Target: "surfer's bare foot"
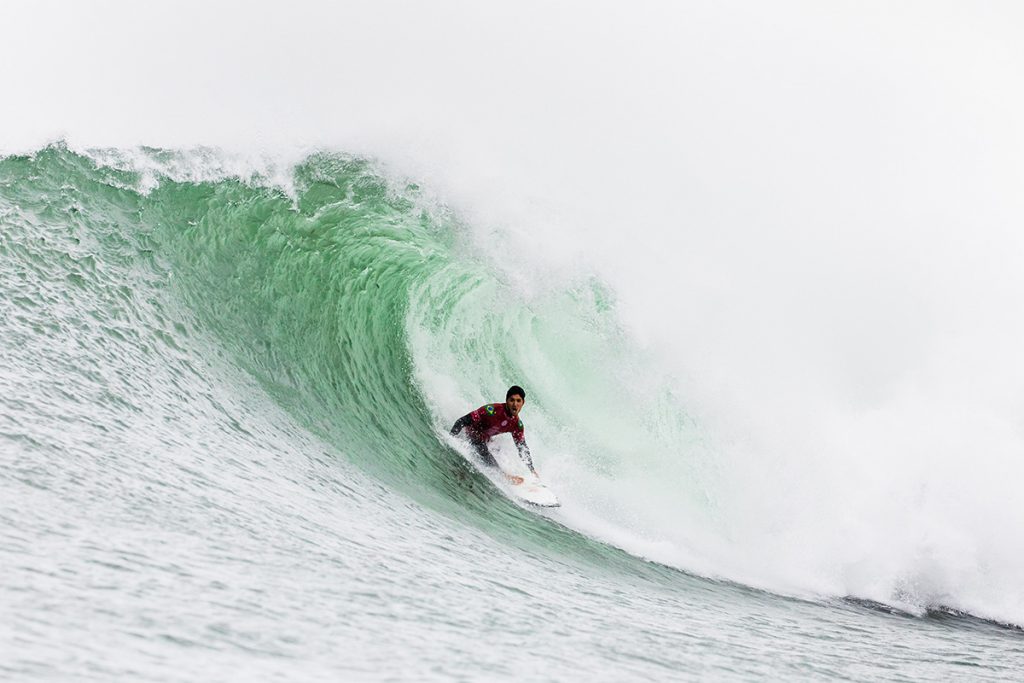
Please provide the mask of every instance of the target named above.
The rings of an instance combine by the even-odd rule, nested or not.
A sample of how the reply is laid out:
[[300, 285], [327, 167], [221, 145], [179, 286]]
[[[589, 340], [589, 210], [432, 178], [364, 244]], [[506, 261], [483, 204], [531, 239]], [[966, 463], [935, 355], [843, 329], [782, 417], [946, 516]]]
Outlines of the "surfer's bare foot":
[[524, 480], [523, 477], [514, 475], [506, 475], [509, 480], [513, 485], [517, 485], [522, 484]]

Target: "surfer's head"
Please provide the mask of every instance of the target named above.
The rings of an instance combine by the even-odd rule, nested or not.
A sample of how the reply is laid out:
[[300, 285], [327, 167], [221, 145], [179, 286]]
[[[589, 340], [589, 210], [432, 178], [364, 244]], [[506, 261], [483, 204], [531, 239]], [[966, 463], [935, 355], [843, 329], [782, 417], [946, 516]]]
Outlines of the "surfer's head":
[[526, 393], [521, 387], [514, 385], [507, 390], [506, 397], [506, 406], [508, 410], [513, 416], [517, 416], [522, 407], [525, 402], [525, 397]]

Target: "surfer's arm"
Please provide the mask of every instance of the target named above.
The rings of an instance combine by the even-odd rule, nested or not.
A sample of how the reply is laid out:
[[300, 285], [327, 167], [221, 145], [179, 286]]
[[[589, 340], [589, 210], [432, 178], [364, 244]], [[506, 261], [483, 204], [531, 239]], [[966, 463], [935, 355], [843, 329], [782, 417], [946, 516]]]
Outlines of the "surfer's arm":
[[455, 422], [450, 431], [450, 435], [457, 435], [467, 426], [472, 423], [472, 412], [461, 417]]
[[521, 460], [526, 464], [528, 468], [533, 474], [537, 474], [533, 465], [530, 450], [524, 439], [515, 442]]

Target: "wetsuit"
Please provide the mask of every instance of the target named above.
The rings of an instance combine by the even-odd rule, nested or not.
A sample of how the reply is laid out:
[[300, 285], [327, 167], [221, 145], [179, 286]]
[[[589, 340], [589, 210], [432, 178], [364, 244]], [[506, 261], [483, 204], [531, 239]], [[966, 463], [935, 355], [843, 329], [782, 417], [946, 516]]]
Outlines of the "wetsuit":
[[531, 455], [524, 436], [524, 426], [522, 420], [512, 417], [504, 403], [495, 403], [485, 405], [458, 419], [451, 429], [451, 435], [457, 435], [465, 428], [470, 442], [485, 463], [492, 466], [498, 466], [486, 443], [495, 435], [507, 432], [511, 434], [520, 456], [531, 472], [534, 472]]

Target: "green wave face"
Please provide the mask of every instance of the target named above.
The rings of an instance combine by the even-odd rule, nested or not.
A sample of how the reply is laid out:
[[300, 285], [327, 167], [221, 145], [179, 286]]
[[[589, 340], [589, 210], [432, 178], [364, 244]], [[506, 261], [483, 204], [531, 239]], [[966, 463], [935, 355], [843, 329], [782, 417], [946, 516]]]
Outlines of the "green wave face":
[[[88, 295], [70, 301], [82, 309], [91, 298], [100, 317], [143, 315], [169, 296], [183, 305], [198, 327], [218, 339], [220, 348], [209, 350], [248, 370], [274, 398], [312, 429], [328, 437], [351, 459], [394, 478], [418, 480], [438, 468], [438, 444], [422, 399], [410, 384], [410, 360], [404, 337], [410, 285], [445, 267], [451, 239], [414, 205], [415, 187], [396, 192], [362, 160], [330, 156], [312, 157], [294, 170], [294, 197], [277, 188], [229, 178], [206, 182], [179, 182], [165, 176], [148, 193], [143, 173], [99, 165], [94, 160], [55, 145], [30, 157], [12, 157], [0, 161], [6, 219], [4, 246], [13, 268], [46, 268], [40, 278], [58, 283], [70, 279]], [[189, 325], [178, 323], [147, 347], [182, 346]], [[149, 156], [173, 168], [175, 154], [149, 151]], [[113, 287], [122, 288], [120, 305], [110, 298]], [[153, 327], [138, 326], [134, 333], [154, 335]]]
[[310, 427], [330, 437], [353, 459], [396, 478], [420, 478], [436, 465], [436, 460], [413, 455], [437, 445], [428, 426], [428, 413], [409, 383], [410, 362], [403, 337], [409, 285], [444, 266], [445, 241], [424, 213], [416, 210], [410, 198], [392, 190], [360, 160], [317, 156], [295, 170], [296, 197], [231, 180], [199, 184], [164, 182], [144, 200], [143, 223], [165, 242], [190, 304], [270, 393]]
[[[74, 268], [82, 286], [102, 299], [121, 287], [124, 303], [102, 302], [99, 308], [136, 307], [124, 315], [149, 315], [141, 302], [170, 300], [184, 307], [186, 322], [138, 327], [133, 334], [160, 336], [143, 348], [185, 349], [191, 324], [217, 342], [201, 351], [244, 369], [299, 422], [384, 484], [456, 515], [472, 509], [475, 521], [516, 542], [543, 542], [555, 533], [560, 548], [619, 554], [551, 524], [507, 501], [452, 448], [444, 433], [456, 417], [485, 402], [501, 400], [509, 384], [527, 387], [526, 430], [539, 465], [561, 480], [560, 492], [622, 519], [636, 518], [637, 509], [620, 514], [623, 483], [665, 467], [665, 445], [689, 429], [667, 390], [638, 380], [636, 354], [616, 326], [612, 298], [596, 279], [584, 277], [536, 286], [526, 293], [494, 266], [494, 256], [469, 240], [465, 227], [424, 198], [416, 185], [392, 183], [367, 161], [342, 155], [317, 154], [294, 167], [285, 190], [263, 177], [233, 178], [222, 172], [207, 173], [212, 179], [174, 177], [204, 161], [203, 155], [145, 150], [142, 163], [102, 163], [55, 145], [32, 156], [0, 161], [5, 203], [47, 216], [49, 235], [63, 231], [83, 244], [82, 253], [93, 269]], [[701, 500], [696, 478], [673, 472], [663, 493], [673, 499]], [[187, 392], [167, 391], [165, 403], [184, 402]], [[107, 276], [114, 265], [123, 272], [116, 286]], [[165, 356], [144, 359], [139, 365], [173, 362]], [[156, 166], [155, 182], [138, 167]]]

